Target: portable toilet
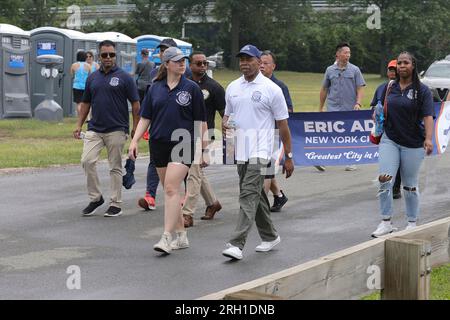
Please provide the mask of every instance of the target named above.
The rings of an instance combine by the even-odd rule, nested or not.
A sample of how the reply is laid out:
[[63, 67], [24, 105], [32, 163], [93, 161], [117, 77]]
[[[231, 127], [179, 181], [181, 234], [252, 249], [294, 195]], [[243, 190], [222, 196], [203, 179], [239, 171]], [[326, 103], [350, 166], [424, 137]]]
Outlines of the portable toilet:
[[159, 36], [153, 35], [142, 35], [135, 38], [137, 42], [137, 52], [136, 59], [137, 63], [140, 63], [142, 59], [140, 53], [143, 49], [147, 49], [149, 52], [149, 61], [153, 61], [156, 64], [160, 64], [160, 60], [158, 55], [160, 50], [156, 48], [164, 38]]
[[31, 101], [33, 110], [45, 97], [45, 87], [42, 80], [41, 71], [42, 66], [36, 62], [36, 57], [46, 54], [58, 55], [64, 57], [64, 62], [59, 68], [59, 75], [55, 82], [54, 99], [63, 109], [64, 116], [76, 116], [76, 105], [73, 101], [72, 83], [73, 83], [70, 72], [71, 66], [76, 60], [76, 54], [80, 51], [86, 51], [96, 45], [96, 40], [81, 32], [73, 30], [50, 27], [41, 27], [30, 31], [31, 35], [31, 89], [32, 97]]
[[[142, 35], [134, 39], [137, 41], [137, 51], [138, 53], [144, 48], [149, 50], [149, 60], [154, 62], [156, 65], [160, 65], [161, 61], [159, 55], [159, 50], [157, 47], [163, 39], [167, 38], [169, 37], [164, 37], [153, 35]], [[185, 55], [189, 56], [192, 52], [192, 44], [186, 42], [175, 38], [172, 39], [177, 43], [177, 45], [182, 51]], [[137, 63], [141, 62], [141, 57], [139, 53], [137, 57]]]
[[116, 46], [116, 62], [118, 66], [127, 72], [131, 75], [134, 75], [136, 64], [136, 40], [135, 40], [124, 34], [116, 32], [100, 32], [96, 33], [92, 33], [86, 34], [89, 36], [97, 40], [97, 44], [105, 40], [109, 40], [114, 42]]
[[30, 33], [15, 26], [7, 24], [0, 24], [0, 31], [1, 45], [0, 56], [1, 60], [0, 69], [1, 74], [0, 79], [0, 91], [1, 95], [0, 104], [0, 118], [15, 117], [31, 117], [30, 86]]

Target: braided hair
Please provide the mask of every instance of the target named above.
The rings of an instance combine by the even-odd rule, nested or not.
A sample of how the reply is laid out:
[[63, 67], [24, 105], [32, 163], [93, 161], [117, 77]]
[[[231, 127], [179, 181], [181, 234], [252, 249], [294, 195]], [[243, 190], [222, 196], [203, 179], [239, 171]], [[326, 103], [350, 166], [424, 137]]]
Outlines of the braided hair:
[[[412, 78], [413, 95], [414, 105], [414, 111], [412, 114], [412, 118], [411, 120], [415, 126], [418, 122], [419, 111], [421, 100], [420, 93], [421, 83], [417, 67], [417, 60], [413, 54], [407, 51], [404, 51], [399, 54], [398, 58], [402, 55], [407, 55], [410, 59], [413, 65]], [[400, 80], [400, 76], [398, 72], [397, 71], [396, 80], [398, 83]]]

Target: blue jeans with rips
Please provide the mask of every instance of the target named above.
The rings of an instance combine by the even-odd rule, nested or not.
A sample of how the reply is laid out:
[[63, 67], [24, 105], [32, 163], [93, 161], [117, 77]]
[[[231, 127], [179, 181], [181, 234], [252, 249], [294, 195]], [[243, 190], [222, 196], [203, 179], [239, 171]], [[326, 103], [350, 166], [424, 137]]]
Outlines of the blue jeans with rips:
[[425, 148], [411, 148], [405, 147], [396, 143], [390, 139], [385, 132], [382, 137], [379, 147], [379, 172], [380, 176], [387, 175], [393, 177], [388, 181], [380, 181], [379, 197], [380, 205], [380, 212], [384, 220], [391, 219], [393, 212], [393, 194], [392, 189], [394, 184], [397, 171], [399, 167], [402, 181], [408, 222], [416, 222], [419, 212], [419, 197], [420, 197], [418, 185], [419, 171], [425, 155]]

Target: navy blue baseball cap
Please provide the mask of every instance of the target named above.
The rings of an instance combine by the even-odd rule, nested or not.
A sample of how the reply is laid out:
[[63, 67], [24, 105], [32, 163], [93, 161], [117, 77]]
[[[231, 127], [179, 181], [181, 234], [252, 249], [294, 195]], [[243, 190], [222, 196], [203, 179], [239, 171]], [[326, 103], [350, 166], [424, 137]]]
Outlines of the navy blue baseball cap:
[[167, 38], [163, 39], [157, 47], [157, 48], [164, 47], [168, 48], [173, 47], [177, 47], [177, 43], [171, 38]]
[[250, 44], [248, 44], [243, 47], [242, 47], [240, 51], [236, 56], [237, 57], [239, 57], [243, 55], [247, 55], [253, 57], [260, 58], [261, 56], [261, 51], [256, 47]]

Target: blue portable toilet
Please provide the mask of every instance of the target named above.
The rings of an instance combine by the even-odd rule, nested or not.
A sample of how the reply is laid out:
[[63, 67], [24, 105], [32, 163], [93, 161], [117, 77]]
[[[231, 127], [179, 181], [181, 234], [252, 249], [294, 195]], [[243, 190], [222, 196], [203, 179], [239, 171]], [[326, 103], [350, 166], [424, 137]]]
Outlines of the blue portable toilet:
[[160, 64], [160, 60], [158, 55], [160, 50], [156, 48], [159, 44], [164, 38], [159, 36], [153, 35], [143, 35], [135, 38], [137, 42], [137, 52], [136, 59], [137, 63], [140, 63], [142, 59], [140, 53], [142, 49], [146, 49], [149, 50], [149, 60], [154, 62], [154, 63], [158, 65]]
[[[149, 60], [154, 62], [156, 65], [160, 65], [161, 61], [159, 55], [159, 50], [157, 47], [163, 39], [168, 38], [169, 37], [165, 37], [153, 35], [142, 35], [135, 38], [137, 42], [137, 52], [140, 53], [142, 49], [149, 49]], [[188, 43], [184, 41], [173, 38], [177, 45], [182, 51], [186, 55], [190, 55], [192, 52], [192, 44]], [[138, 64], [141, 62], [141, 58], [140, 54], [137, 54], [136, 59]]]
[[96, 39], [98, 44], [102, 41], [107, 40], [113, 41], [116, 46], [116, 61], [117, 65], [131, 75], [134, 75], [136, 64], [136, 40], [131, 38], [124, 34], [116, 32], [98, 32], [94, 33], [89, 33], [88, 36]]

